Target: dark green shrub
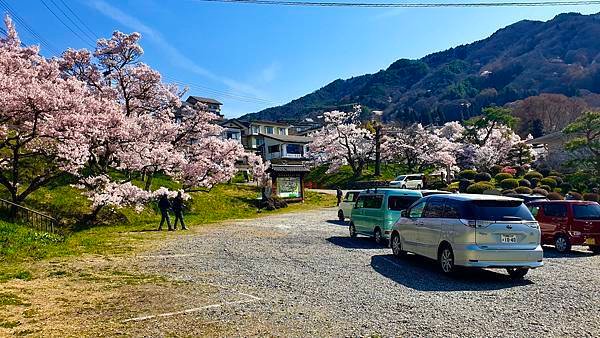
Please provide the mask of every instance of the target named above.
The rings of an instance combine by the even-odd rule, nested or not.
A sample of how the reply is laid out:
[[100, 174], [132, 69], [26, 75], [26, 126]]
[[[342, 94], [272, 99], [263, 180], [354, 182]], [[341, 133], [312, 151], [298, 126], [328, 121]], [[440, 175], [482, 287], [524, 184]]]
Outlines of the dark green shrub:
[[485, 191], [490, 190], [494, 190], [495, 188], [493, 185], [487, 182], [477, 182], [479, 183], [471, 184], [466, 190], [467, 193], [478, 194], [483, 194]]
[[570, 183], [566, 182], [565, 182], [560, 185], [561, 192], [566, 194], [567, 193], [573, 189], [572, 185]]
[[539, 180], [543, 178], [543, 175], [540, 173], [536, 171], [528, 171], [524, 176], [524, 178], [531, 181], [534, 177], [535, 178]]
[[521, 179], [520, 181], [519, 179], [519, 186], [524, 187], [530, 188], [531, 186], [531, 185], [530, 181], [529, 181], [525, 179]]
[[552, 192], [553, 190], [550, 186], [546, 185], [540, 185], [539, 188], [546, 190], [548, 192]]
[[489, 173], [481, 172], [483, 173], [477, 173], [474, 178], [475, 182], [487, 182], [491, 181], [492, 177]]
[[557, 185], [557, 187], [558, 187], [564, 183], [563, 179], [561, 177], [557, 176], [549, 176], [548, 178], [554, 179], [556, 181]]
[[549, 176], [550, 175], [550, 171], [552, 171], [548, 168], [544, 167], [540, 168], [538, 168], [538, 172], [540, 173], [545, 177]]
[[459, 192], [464, 193], [466, 192], [468, 187], [474, 182], [466, 179], [461, 179], [459, 182], [458, 189], [459, 187]]
[[549, 200], [562, 200], [564, 199], [562, 195], [559, 193], [555, 192], [551, 192], [546, 196], [548, 199]]
[[517, 179], [512, 178], [508, 178], [506, 179], [505, 179], [500, 182], [500, 186], [504, 189], [513, 189], [518, 187], [519, 185], [519, 183]]
[[504, 195], [515, 194], [517, 193], [516, 190], [512, 189], [505, 189], [507, 190], [503, 190], [502, 193]]
[[524, 186], [520, 186], [516, 188], [515, 191], [520, 194], [532, 194], [533, 190], [531, 188]]
[[522, 166], [517, 166], [513, 168], [516, 169], [515, 177], [519, 177], [523, 176], [526, 172], [525, 168]]
[[551, 187], [551, 190], [557, 187], [557, 182], [555, 179], [548, 177], [546, 178], [542, 178], [544, 179], [540, 180], [541, 185], [543, 186], [545, 185]]
[[469, 170], [464, 170], [460, 172], [459, 173], [459, 177], [464, 179], [471, 180], [472, 180], [476, 177], [474, 176], [478, 173], [474, 170], [471, 170], [467, 169]]
[[555, 170], [551, 170], [549, 173], [549, 176], [558, 176], [558, 177], [562, 176], [562, 173], [559, 172]]
[[584, 200], [589, 201], [591, 201], [600, 202], [600, 195], [596, 193], [587, 193], [583, 195]]
[[491, 167], [489, 171], [492, 176], [494, 176], [501, 172], [503, 168], [503, 167], [499, 165], [495, 165]]
[[543, 196], [547, 196], [549, 192], [547, 190], [540, 188], [534, 188], [533, 191], [534, 194], [542, 195]]
[[500, 182], [506, 179], [510, 179], [514, 176], [508, 173], [500, 173], [496, 175], [495, 174], [495, 178], [496, 182]]
[[430, 189], [437, 190], [441, 190], [447, 188], [448, 186], [446, 182], [438, 180], [428, 184], [427, 188]]
[[568, 199], [573, 200], [583, 200], [583, 198], [582, 194], [579, 193], [574, 191], [569, 191], [567, 195], [570, 195]]
[[539, 179], [537, 178], [532, 178], [529, 180], [531, 184], [531, 188], [533, 188], [537, 187], [538, 183], [539, 183]]

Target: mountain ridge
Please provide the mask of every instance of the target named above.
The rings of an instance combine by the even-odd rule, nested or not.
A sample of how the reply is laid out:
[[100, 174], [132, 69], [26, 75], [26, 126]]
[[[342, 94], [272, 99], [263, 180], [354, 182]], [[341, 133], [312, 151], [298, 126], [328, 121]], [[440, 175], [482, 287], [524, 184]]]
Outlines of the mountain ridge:
[[493, 105], [501, 105], [544, 93], [555, 93], [573, 97], [600, 93], [600, 44], [595, 42], [600, 33], [600, 14], [583, 15], [576, 13], [563, 13], [547, 21], [523, 20], [500, 29], [487, 38], [427, 55], [419, 59], [399, 59], [386, 68], [374, 73], [361, 75], [345, 79], [337, 79], [317, 90], [281, 106], [268, 108], [256, 113], [244, 115], [241, 119], [294, 120], [317, 117], [324, 111], [358, 103], [368, 110], [383, 110], [385, 121], [435, 123], [456, 120], [463, 120], [479, 114], [482, 107]]

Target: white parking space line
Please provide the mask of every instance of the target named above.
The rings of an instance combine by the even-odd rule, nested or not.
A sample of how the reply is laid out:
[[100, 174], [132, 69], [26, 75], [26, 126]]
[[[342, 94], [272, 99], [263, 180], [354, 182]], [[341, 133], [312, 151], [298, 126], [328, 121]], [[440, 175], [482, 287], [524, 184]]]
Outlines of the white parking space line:
[[136, 257], [141, 258], [160, 258], [158, 259], [167, 258], [172, 258], [187, 257], [191, 257], [196, 255], [196, 253], [191, 253], [187, 254], [175, 254], [155, 255], [141, 255]]

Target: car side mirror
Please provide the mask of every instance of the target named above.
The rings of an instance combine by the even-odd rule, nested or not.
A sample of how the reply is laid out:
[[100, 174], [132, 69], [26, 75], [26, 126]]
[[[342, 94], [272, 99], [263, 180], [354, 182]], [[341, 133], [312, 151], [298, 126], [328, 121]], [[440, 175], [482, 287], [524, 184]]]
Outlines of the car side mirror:
[[404, 218], [408, 217], [408, 213], [406, 209], [402, 210], [401, 211], [401, 217], [406, 217]]

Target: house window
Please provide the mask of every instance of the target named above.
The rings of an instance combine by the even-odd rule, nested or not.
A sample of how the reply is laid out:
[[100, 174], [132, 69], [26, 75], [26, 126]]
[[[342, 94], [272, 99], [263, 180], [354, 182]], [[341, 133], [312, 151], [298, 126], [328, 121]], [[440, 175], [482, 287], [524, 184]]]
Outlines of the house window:
[[294, 144], [287, 144], [286, 146], [286, 150], [287, 154], [291, 154], [302, 155], [303, 153], [303, 147], [302, 145]]
[[270, 154], [275, 153], [276, 153], [280, 152], [280, 148], [279, 145], [273, 145], [268, 147], [268, 151]]
[[237, 132], [228, 131], [226, 137], [227, 139], [231, 139], [238, 140], [240, 139], [240, 134]]
[[272, 127], [267, 126], [266, 128], [265, 126], [265, 133], [268, 134], [274, 134], [274, 128]]
[[253, 134], [257, 134], [260, 133], [260, 126], [251, 126], [251, 131]]

